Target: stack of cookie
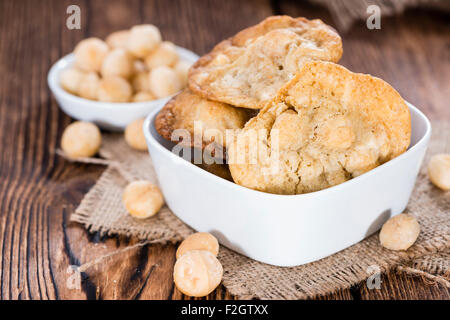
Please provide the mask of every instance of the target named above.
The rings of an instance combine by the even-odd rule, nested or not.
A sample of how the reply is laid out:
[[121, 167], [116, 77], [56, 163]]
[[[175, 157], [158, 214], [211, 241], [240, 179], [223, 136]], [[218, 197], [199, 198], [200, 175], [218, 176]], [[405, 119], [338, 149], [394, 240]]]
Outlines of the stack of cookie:
[[[233, 37], [221, 42], [209, 53], [199, 59], [189, 70], [188, 88], [171, 100], [160, 112], [155, 123], [158, 132], [166, 139], [179, 142], [173, 134], [176, 129], [186, 130], [191, 138], [180, 142], [186, 145], [211, 151], [213, 157], [227, 159], [230, 174], [221, 174], [240, 185], [257, 190], [279, 194], [298, 194], [316, 191], [336, 185], [366, 172], [406, 151], [410, 141], [410, 118], [409, 109], [399, 94], [388, 84], [382, 80], [368, 75], [356, 74], [337, 64], [343, 52], [341, 38], [334, 29], [321, 21], [285, 16], [274, 16], [240, 32]], [[229, 172], [222, 165], [207, 165], [205, 169], [214, 171]]]

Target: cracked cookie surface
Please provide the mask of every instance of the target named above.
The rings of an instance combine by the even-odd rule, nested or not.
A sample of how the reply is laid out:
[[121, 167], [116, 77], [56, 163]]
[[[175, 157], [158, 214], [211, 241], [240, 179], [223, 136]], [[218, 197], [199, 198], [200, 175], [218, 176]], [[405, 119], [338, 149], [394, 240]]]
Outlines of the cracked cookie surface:
[[337, 62], [343, 53], [341, 38], [333, 28], [325, 24], [320, 20], [308, 20], [304, 18], [294, 18], [287, 16], [274, 16], [268, 18], [256, 25], [243, 30], [233, 37], [221, 42], [208, 54], [200, 58], [191, 68], [189, 74], [189, 86], [192, 91], [206, 98], [240, 107], [259, 109], [267, 102], [274, 97], [279, 89], [294, 76], [306, 61], [319, 60]]
[[232, 176], [236, 183], [249, 188], [276, 194], [300, 194], [321, 190], [339, 184], [364, 173], [403, 153], [409, 147], [411, 132], [410, 115], [408, 107], [397, 91], [381, 79], [368, 75], [354, 73], [339, 65], [333, 63], [316, 61], [307, 63], [295, 78], [283, 87], [277, 96], [261, 110], [259, 114], [248, 122], [228, 149], [229, 165]]
[[[189, 89], [185, 89], [166, 104], [158, 114], [155, 120], [155, 125], [156, 129], [161, 136], [166, 139], [172, 141], [172, 135], [175, 129], [185, 129], [190, 135], [190, 143], [186, 143], [185, 145], [194, 147], [194, 136], [199, 135], [197, 140], [202, 143], [201, 147], [204, 148], [213, 142], [225, 147], [226, 145], [226, 129], [242, 129], [251, 116], [252, 111], [241, 108], [236, 108], [230, 105], [223, 103], [205, 99], [193, 93]], [[201, 128], [201, 131], [194, 132], [194, 124], [196, 128]], [[208, 138], [208, 129], [214, 136]], [[214, 141], [220, 135], [223, 141]]]

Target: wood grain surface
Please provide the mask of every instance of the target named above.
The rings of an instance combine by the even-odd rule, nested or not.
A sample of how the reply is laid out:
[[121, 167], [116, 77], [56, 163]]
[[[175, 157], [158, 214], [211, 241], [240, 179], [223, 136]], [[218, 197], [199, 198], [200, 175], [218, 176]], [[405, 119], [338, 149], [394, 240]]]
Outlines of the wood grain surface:
[[[69, 265], [78, 265], [137, 242], [117, 237], [100, 238], [97, 234], [90, 234], [82, 226], [69, 222], [70, 214], [103, 171], [103, 167], [69, 163], [55, 154], [63, 130], [72, 120], [60, 111], [47, 86], [46, 75], [51, 65], [60, 57], [70, 52], [78, 41], [89, 36], [105, 37], [110, 32], [146, 22], [159, 26], [164, 38], [201, 54], [206, 52], [222, 39], [273, 14], [287, 14], [321, 19], [334, 25], [326, 9], [298, 1], [196, 1], [192, 0], [160, 1], [126, 0], [94, 1], [25, 1], [1, 0], [0, 8], [0, 299], [189, 299], [174, 288], [172, 276], [176, 245], [155, 245], [136, 248], [118, 257], [111, 257], [82, 274], [81, 288], [72, 287], [73, 273]], [[450, 118], [450, 28], [448, 16], [434, 12], [411, 10], [401, 17], [382, 18], [382, 30], [368, 30], [363, 22], [357, 23], [343, 38], [345, 52], [341, 63], [355, 71], [370, 73], [388, 81], [408, 100], [420, 108], [431, 118]], [[450, 294], [448, 289], [405, 274], [390, 273], [383, 276], [381, 290], [368, 290], [364, 284], [319, 298], [324, 299], [450, 299]], [[66, 9], [71, 3], [81, 6], [82, 30], [68, 30], [65, 25]], [[222, 286], [206, 299], [234, 299]]]

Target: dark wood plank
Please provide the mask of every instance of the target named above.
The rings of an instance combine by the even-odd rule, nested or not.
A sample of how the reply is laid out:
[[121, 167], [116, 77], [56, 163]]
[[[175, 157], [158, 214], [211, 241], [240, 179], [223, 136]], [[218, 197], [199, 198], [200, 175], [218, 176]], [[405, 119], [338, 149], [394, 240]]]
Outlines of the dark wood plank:
[[244, 28], [257, 23], [266, 17], [272, 15], [273, 13], [269, 0], [233, 1], [203, 1], [200, 3], [195, 0], [178, 0], [169, 2], [161, 1], [149, 1], [143, 2], [142, 9], [142, 18], [144, 22], [153, 23], [159, 27], [164, 38], [174, 42], [179, 45], [187, 48], [199, 54], [203, 54], [207, 52], [220, 41], [233, 35], [237, 32]]
[[[111, 31], [126, 28], [138, 23], [150, 22], [159, 26], [165, 38], [202, 54], [206, 52], [222, 39], [272, 14], [274, 1], [259, 0], [247, 1], [200, 1], [189, 0], [165, 1], [124, 1], [50, 0], [38, 1], [0, 1], [0, 141], [2, 148], [0, 154], [0, 293], [0, 299], [189, 299], [174, 288], [172, 276], [176, 245], [156, 245], [140, 247], [102, 261], [82, 274], [80, 288], [72, 288], [73, 273], [69, 267], [90, 261], [98, 257], [133, 245], [137, 240], [112, 237], [100, 238], [98, 234], [89, 234], [82, 226], [69, 222], [70, 214], [104, 169], [99, 166], [72, 164], [55, 155], [62, 131], [71, 120], [59, 110], [47, 87], [46, 75], [52, 63], [72, 50], [77, 41], [89, 36], [105, 37]], [[386, 27], [399, 28], [392, 36], [368, 35], [354, 30], [344, 37], [346, 52], [343, 59], [344, 64], [353, 69], [378, 75], [393, 83], [406, 97], [423, 108], [431, 116], [449, 117], [448, 109], [445, 104], [448, 93], [448, 64], [441, 64], [448, 56], [448, 25], [440, 17], [432, 18], [415, 13], [404, 21], [396, 18]], [[437, 288], [430, 289], [422, 279], [389, 273], [384, 280], [382, 291], [367, 292], [361, 287], [341, 291], [321, 298], [325, 299], [382, 298], [448, 298], [448, 292]], [[324, 9], [285, 2], [275, 6], [276, 11], [328, 19]], [[82, 30], [65, 29], [66, 9], [69, 4], [79, 4], [82, 14]], [[221, 285], [206, 299], [234, 299]], [[410, 64], [418, 64], [418, 69], [410, 68]], [[407, 39], [394, 44], [398, 37]], [[426, 59], [421, 53], [427, 50]]]
[[[40, 79], [45, 73], [44, 69], [50, 55], [48, 51], [44, 51], [45, 60], [41, 60], [44, 56], [34, 55], [33, 49], [37, 50], [40, 44], [32, 39], [45, 42], [41, 35], [37, 35], [34, 31], [35, 24], [42, 22], [46, 12], [38, 12], [35, 20], [25, 20], [32, 15], [33, 8], [24, 3], [2, 2], [2, 33], [1, 42], [2, 50], [0, 66], [2, 77], [2, 93], [0, 125], [2, 148], [1, 169], [2, 185], [0, 190], [1, 234], [1, 298], [27, 298], [32, 294], [44, 298], [53, 297], [51, 285], [45, 281], [49, 275], [45, 265], [49, 262], [46, 258], [46, 228], [34, 228], [46, 217], [43, 213], [46, 204], [43, 198], [43, 177], [48, 170], [48, 147], [53, 147], [43, 139], [33, 139], [33, 137], [42, 137], [49, 133], [55, 135], [55, 124], [48, 127], [42, 126], [50, 117], [58, 117], [58, 109], [49, 110], [41, 105], [46, 103], [41, 93], [47, 91], [45, 82]], [[34, 108], [29, 107], [31, 100]]]

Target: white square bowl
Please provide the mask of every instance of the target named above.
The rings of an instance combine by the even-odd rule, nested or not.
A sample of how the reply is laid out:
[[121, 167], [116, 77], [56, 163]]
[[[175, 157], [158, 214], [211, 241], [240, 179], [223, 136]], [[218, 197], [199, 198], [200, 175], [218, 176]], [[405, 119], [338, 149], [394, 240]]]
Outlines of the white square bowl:
[[276, 195], [248, 189], [218, 177], [186, 161], [170, 151], [173, 144], [163, 139], [155, 130], [154, 120], [159, 110], [155, 110], [147, 118], [144, 124], [144, 130], [149, 150], [167, 205], [179, 218], [197, 231], [210, 232], [217, 237], [221, 244], [255, 260], [278, 266], [295, 266], [315, 261], [340, 251], [358, 242], [377, 231], [388, 218], [404, 211], [410, 196], [427, 147], [431, 131], [430, 123], [423, 113], [408, 103], [411, 112], [412, 130], [411, 144], [406, 152], [394, 159], [364, 174], [339, 185], [323, 190], [311, 193], [296, 195]]

